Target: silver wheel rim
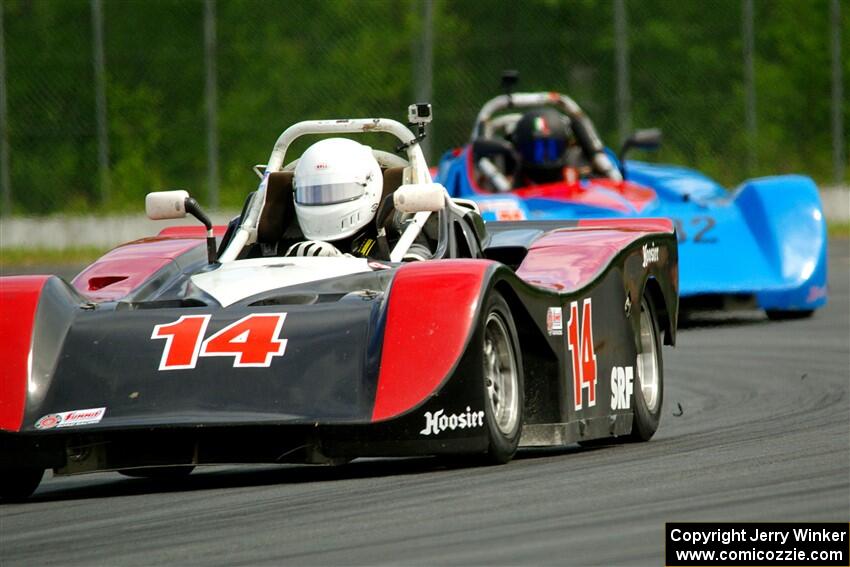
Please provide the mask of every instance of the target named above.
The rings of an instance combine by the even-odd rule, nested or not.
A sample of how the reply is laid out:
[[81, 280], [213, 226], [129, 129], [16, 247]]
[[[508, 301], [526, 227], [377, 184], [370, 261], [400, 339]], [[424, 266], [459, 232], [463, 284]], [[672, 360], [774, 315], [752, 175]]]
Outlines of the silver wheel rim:
[[518, 383], [517, 368], [514, 354], [505, 323], [497, 313], [491, 313], [487, 319], [485, 327], [483, 357], [484, 373], [487, 401], [496, 424], [502, 434], [509, 437], [515, 430], [517, 425], [519, 410]]
[[642, 299], [640, 318], [640, 351], [637, 357], [638, 374], [640, 381], [640, 391], [648, 411], [655, 413], [658, 403], [659, 371], [657, 353], [657, 346], [651, 314], [646, 301]]

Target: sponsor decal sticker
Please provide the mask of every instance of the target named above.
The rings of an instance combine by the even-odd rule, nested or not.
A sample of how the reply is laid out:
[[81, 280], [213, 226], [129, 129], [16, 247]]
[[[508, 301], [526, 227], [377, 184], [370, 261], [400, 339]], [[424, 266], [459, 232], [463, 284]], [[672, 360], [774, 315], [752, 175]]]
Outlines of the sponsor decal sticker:
[[807, 297], [807, 302], [811, 303], [823, 298], [827, 297], [827, 285], [821, 286], [814, 285], [809, 288], [809, 291]]
[[468, 405], [465, 412], [458, 414], [446, 414], [442, 409], [435, 412], [425, 412], [425, 416], [426, 424], [424, 429], [420, 431], [420, 435], [436, 435], [448, 430], [465, 429], [483, 427], [484, 411], [472, 411]]
[[611, 410], [626, 409], [630, 409], [630, 404], [633, 392], [633, 385], [634, 371], [632, 366], [622, 367], [616, 366], [612, 368], [610, 380], [611, 388]]
[[549, 307], [547, 311], [546, 323], [547, 325], [547, 331], [550, 336], [559, 336], [563, 335], [563, 316], [561, 307]]
[[643, 260], [642, 267], [646, 268], [648, 264], [658, 262], [659, 260], [659, 247], [655, 246], [654, 241], [651, 245], [645, 244], [643, 245], [642, 250]]
[[497, 222], [498, 221], [511, 221], [524, 220], [525, 216], [521, 209], [497, 209], [495, 212]]
[[52, 414], [48, 414], [42, 417], [35, 423], [35, 427], [41, 430], [46, 429], [70, 427], [75, 426], [95, 424], [100, 422], [105, 414], [106, 408], [103, 407], [99, 408], [94, 408], [75, 410]]
[[39, 419], [35, 424], [36, 429], [50, 429], [56, 427], [61, 421], [61, 416], [58, 414], [48, 414]]

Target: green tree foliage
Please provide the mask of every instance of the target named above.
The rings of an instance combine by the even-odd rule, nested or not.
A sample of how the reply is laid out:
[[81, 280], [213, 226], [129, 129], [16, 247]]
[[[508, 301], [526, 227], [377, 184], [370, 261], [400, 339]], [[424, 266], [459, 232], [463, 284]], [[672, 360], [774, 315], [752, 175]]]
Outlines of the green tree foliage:
[[[831, 47], [829, 7], [827, 3], [785, 1], [757, 3], [756, 19], [763, 24], [757, 30], [757, 53], [756, 78], [759, 97], [759, 128], [759, 162], [770, 165], [777, 172], [809, 171], [828, 179], [831, 168], [831, 98]], [[842, 1], [844, 82], [844, 133], [850, 133], [850, 30], [850, 3]]]
[[[99, 201], [90, 0], [3, 0], [12, 186], [16, 213], [40, 213], [96, 207], [137, 211], [146, 191], [186, 187], [203, 201], [208, 197], [203, 16], [202, 0], [104, 0], [104, 28], [112, 190], [108, 204]], [[740, 0], [675, 1], [671, 0], [627, 0], [633, 126], [661, 126], [666, 138], [661, 152], [646, 159], [679, 163], [700, 169], [733, 187], [746, 176], [798, 171], [822, 181], [831, 179], [830, 70], [829, 0], [776, 0], [755, 2], [755, 41], [758, 126], [756, 171], [747, 172], [748, 135], [744, 126], [744, 84]], [[216, 49], [221, 206], [236, 208], [256, 182], [250, 166], [266, 161], [275, 138], [288, 126], [303, 119], [381, 116], [402, 120], [414, 95], [414, 60], [421, 24], [417, 0], [331, 0], [316, 2], [249, 0], [217, 0]], [[432, 163], [443, 151], [465, 143], [480, 105], [498, 93], [501, 69], [521, 70], [520, 90], [560, 90], [573, 96], [593, 118], [604, 140], [617, 145], [613, 4], [608, 0], [499, 0], [479, 1], [435, 0]], [[850, 89], [850, 8], [842, 2], [845, 95]], [[850, 132], [850, 102], [844, 101], [845, 132]]]
[[243, 0], [231, 2], [220, 2], [218, 10], [219, 49], [220, 128], [223, 188], [239, 188], [223, 194], [223, 204], [240, 206], [249, 186], [257, 182], [250, 165], [265, 162], [277, 137], [285, 128], [299, 120], [383, 116], [402, 119], [411, 100], [413, 12], [408, 2], [348, 0], [333, 2], [292, 2], [273, 4], [258, 0]]
[[91, 201], [96, 196], [96, 142], [92, 120], [95, 110], [94, 97], [87, 92], [92, 83], [93, 71], [90, 57], [80, 56], [80, 46], [90, 43], [90, 15], [87, 2], [81, 0], [52, 3], [24, 2], [3, 2], [4, 15], [9, 123], [10, 165], [14, 202], [22, 212], [44, 212]]

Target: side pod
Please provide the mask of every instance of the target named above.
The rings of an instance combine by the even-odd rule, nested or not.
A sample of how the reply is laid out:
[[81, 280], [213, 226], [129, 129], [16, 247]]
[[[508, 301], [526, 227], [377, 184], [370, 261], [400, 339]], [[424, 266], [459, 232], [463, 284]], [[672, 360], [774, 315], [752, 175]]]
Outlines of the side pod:
[[[426, 400], [450, 374], [453, 367], [462, 354], [473, 331], [487, 269], [496, 265], [490, 261], [470, 260], [466, 261], [438, 261], [410, 264], [400, 268], [390, 287], [385, 335], [372, 421], [380, 421], [397, 416]], [[410, 368], [422, 369], [417, 372], [410, 372]]]
[[51, 371], [76, 309], [82, 302], [82, 298], [66, 283], [56, 276], [15, 276], [0, 278], [0, 334], [4, 339], [0, 345], [0, 357], [3, 361], [2, 373], [0, 373], [0, 430], [15, 432], [20, 430], [30, 401], [44, 395], [46, 389], [41, 382], [50, 378]]
[[810, 178], [796, 175], [784, 175], [750, 180], [744, 183], [736, 193], [735, 200], [765, 257], [771, 263], [784, 284], [781, 290], [761, 292], [758, 296], [759, 306], [765, 309], [812, 309], [826, 304], [827, 260], [827, 243], [826, 224], [817, 187]]

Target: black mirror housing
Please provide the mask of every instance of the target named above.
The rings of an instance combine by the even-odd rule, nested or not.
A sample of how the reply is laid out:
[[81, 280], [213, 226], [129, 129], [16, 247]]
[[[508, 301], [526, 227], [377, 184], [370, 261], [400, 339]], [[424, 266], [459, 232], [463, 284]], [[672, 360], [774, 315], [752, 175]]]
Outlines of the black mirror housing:
[[657, 150], [660, 146], [662, 139], [662, 134], [660, 129], [656, 128], [644, 129], [636, 131], [629, 137], [624, 145], [624, 149], [627, 147], [632, 147], [647, 150]]
[[656, 128], [636, 130], [624, 143], [618, 156], [619, 164], [619, 168], [623, 178], [626, 179], [625, 156], [630, 149], [635, 148], [650, 151], [656, 150], [660, 147], [662, 139], [662, 133], [660, 129]]

